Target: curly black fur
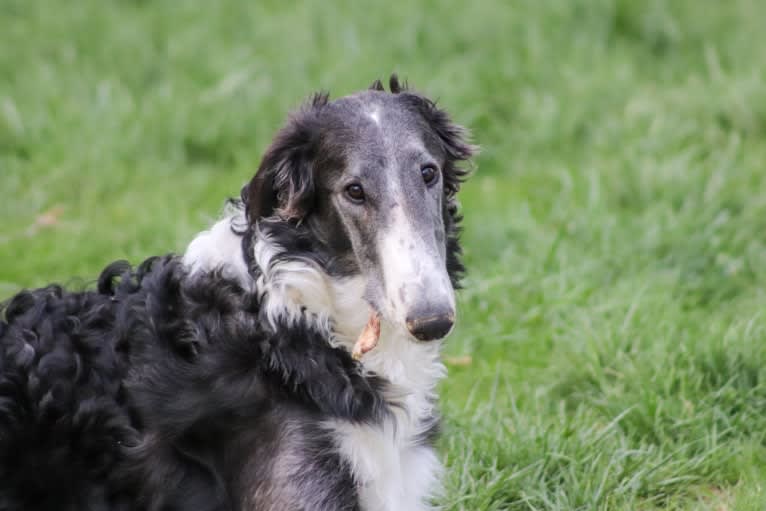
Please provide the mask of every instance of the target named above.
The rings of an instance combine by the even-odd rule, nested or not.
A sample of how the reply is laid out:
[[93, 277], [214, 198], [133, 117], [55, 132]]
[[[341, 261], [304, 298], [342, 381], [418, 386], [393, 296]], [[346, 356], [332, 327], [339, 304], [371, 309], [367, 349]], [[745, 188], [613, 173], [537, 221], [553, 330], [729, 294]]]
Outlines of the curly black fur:
[[[189, 275], [178, 259], [170, 257], [150, 259], [133, 272], [123, 261], [105, 268], [96, 291], [68, 292], [57, 286], [19, 293], [4, 306], [0, 330], [0, 509], [112, 510], [129, 509], [180, 509], [213, 510], [238, 508], [247, 492], [271, 492], [267, 469], [279, 453], [261, 451], [258, 446], [290, 450], [290, 443], [319, 445], [330, 442], [315, 425], [319, 420], [294, 420], [301, 425], [280, 442], [264, 441], [280, 434], [293, 418], [336, 417], [354, 421], [377, 422], [386, 412], [382, 379], [363, 375], [345, 350], [332, 348], [324, 337], [307, 324], [280, 325], [276, 331], [264, 326], [257, 297], [216, 272]], [[329, 447], [316, 457], [312, 479], [324, 470], [325, 493], [354, 509], [353, 484]]]

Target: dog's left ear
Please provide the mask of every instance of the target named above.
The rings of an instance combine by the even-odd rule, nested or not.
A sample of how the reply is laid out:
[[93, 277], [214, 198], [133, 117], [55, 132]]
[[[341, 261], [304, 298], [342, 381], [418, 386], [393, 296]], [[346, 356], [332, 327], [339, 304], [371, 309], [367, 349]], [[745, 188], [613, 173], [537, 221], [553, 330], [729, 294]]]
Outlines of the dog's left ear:
[[[448, 196], [453, 196], [459, 189], [460, 184], [467, 176], [469, 172], [458, 166], [459, 162], [468, 160], [479, 152], [479, 147], [470, 143], [470, 134], [465, 128], [453, 122], [445, 111], [437, 107], [435, 102], [424, 96], [410, 90], [406, 81], [402, 84], [396, 74], [392, 74], [389, 81], [389, 87], [392, 94], [397, 94], [406, 99], [422, 116], [439, 139], [447, 156], [443, 170], [445, 191]], [[382, 90], [382, 84], [377, 79], [370, 88], [376, 90]]]
[[466, 161], [478, 153], [478, 146], [471, 144], [469, 131], [452, 121], [447, 113], [436, 106], [434, 102], [421, 96], [421, 113], [440, 140], [447, 157], [443, 170], [445, 191], [450, 196], [454, 195], [459, 189], [460, 185], [468, 175], [468, 171], [459, 166], [459, 162]]
[[[401, 84], [397, 75], [392, 74], [389, 83], [391, 93], [399, 95], [407, 100], [414, 109], [418, 111], [439, 139], [447, 157], [443, 169], [445, 194], [449, 197], [454, 196], [459, 189], [460, 185], [468, 175], [468, 171], [459, 166], [459, 162], [468, 160], [479, 152], [479, 147], [470, 143], [470, 133], [460, 125], [454, 123], [446, 112], [438, 107], [434, 101], [422, 95], [410, 90], [407, 83]], [[371, 88], [376, 89], [380, 82], [376, 80]]]
[[249, 221], [254, 222], [259, 219], [276, 215], [285, 220], [294, 221], [301, 221], [312, 208], [314, 199], [314, 162], [319, 145], [320, 129], [319, 112], [323, 106], [327, 104], [328, 98], [327, 94], [316, 94], [310, 102], [291, 116], [286, 124], [278, 133], [265, 154], [253, 179], [242, 188], [241, 197]]

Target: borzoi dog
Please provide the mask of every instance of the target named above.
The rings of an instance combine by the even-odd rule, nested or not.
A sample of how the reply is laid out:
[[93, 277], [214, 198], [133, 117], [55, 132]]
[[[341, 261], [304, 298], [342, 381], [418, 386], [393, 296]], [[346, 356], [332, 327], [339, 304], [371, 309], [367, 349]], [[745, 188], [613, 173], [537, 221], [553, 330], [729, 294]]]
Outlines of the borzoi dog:
[[461, 273], [456, 194], [466, 172], [458, 166], [475, 152], [464, 131], [430, 100], [402, 86], [393, 76], [388, 93], [377, 80], [370, 89], [332, 101], [320, 93], [291, 115], [265, 154], [255, 176], [229, 206], [225, 217], [193, 240], [183, 256], [153, 257], [134, 269], [124, 262], [111, 263], [102, 273], [95, 290], [71, 292], [54, 285], [17, 294], [5, 303], [0, 321], [0, 510], [195, 510], [299, 511], [304, 510], [416, 511], [428, 509], [439, 485], [440, 464], [432, 445], [438, 428], [436, 384], [444, 374], [439, 348], [455, 322], [455, 292]]

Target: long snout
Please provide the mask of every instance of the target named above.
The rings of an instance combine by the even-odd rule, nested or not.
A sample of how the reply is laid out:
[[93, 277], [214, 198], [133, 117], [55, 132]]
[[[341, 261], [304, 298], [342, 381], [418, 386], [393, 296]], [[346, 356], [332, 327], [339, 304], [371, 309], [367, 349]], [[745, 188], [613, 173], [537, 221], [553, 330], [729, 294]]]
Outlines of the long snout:
[[406, 204], [407, 208], [400, 207], [392, 209], [387, 227], [379, 232], [377, 249], [381, 282], [378, 288], [384, 290], [380, 313], [390, 322], [405, 330], [415, 339], [422, 341], [431, 341], [444, 338], [452, 330], [455, 320], [455, 294], [447, 269], [444, 227], [438, 209], [431, 211], [423, 204]]
[[450, 333], [455, 321], [455, 295], [447, 270], [443, 252], [439, 251], [433, 240], [420, 240], [410, 244], [414, 250], [383, 251], [381, 255], [382, 272], [386, 297], [383, 301], [386, 310], [382, 311], [388, 320], [402, 326], [415, 338], [422, 341], [430, 341], [444, 338]]

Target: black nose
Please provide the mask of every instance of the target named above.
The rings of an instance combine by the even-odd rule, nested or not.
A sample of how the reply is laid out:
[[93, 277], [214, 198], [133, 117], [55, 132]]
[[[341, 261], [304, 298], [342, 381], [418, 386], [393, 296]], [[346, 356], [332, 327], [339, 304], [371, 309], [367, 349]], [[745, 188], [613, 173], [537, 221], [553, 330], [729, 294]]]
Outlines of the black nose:
[[425, 317], [408, 318], [406, 322], [408, 330], [419, 340], [426, 341], [440, 339], [446, 336], [451, 329], [454, 323], [454, 313], [433, 315]]

